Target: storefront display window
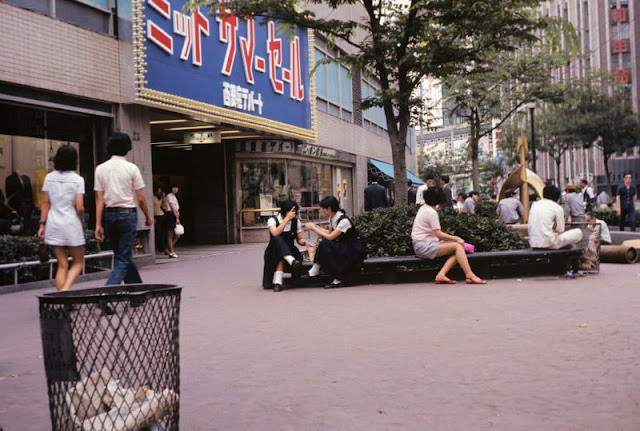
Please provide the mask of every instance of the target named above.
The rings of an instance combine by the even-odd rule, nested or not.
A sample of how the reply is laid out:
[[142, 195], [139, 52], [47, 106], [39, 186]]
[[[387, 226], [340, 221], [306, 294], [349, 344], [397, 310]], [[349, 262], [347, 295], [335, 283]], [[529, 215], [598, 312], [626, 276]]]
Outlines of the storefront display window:
[[[266, 160], [242, 161], [239, 165], [239, 174], [241, 194], [241, 208], [250, 211], [243, 213], [243, 225], [253, 225], [266, 222], [267, 218], [272, 215], [273, 209], [278, 207], [280, 201], [284, 199], [294, 199], [302, 208], [317, 207], [321, 199], [331, 194], [332, 190], [332, 169], [330, 165], [314, 162], [284, 159], [264, 159]], [[307, 217], [313, 217], [312, 213]]]
[[[42, 196], [40, 191], [43, 185], [46, 174], [53, 169], [53, 157], [60, 146], [65, 145], [73, 145], [79, 152], [79, 146], [77, 142], [62, 141], [22, 136], [0, 135], [0, 204], [2, 208], [0, 218], [4, 219], [1, 223], [0, 234], [8, 233], [7, 229], [22, 230], [14, 233], [32, 234], [35, 226], [32, 219], [37, 215], [42, 203]], [[21, 220], [16, 220], [16, 214]]]

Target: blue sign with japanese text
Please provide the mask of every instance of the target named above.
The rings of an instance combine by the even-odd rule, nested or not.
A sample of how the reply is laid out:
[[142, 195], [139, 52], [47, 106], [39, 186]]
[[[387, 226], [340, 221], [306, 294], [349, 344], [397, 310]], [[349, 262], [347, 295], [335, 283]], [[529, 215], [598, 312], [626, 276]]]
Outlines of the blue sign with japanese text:
[[316, 134], [314, 100], [310, 78], [310, 32], [306, 29], [296, 28], [294, 32], [280, 32], [276, 21], [259, 22], [253, 19], [242, 19], [222, 13], [215, 16], [207, 15], [199, 9], [184, 13], [184, 0], [140, 0], [137, 17], [136, 48], [138, 76], [138, 100], [157, 106], [180, 111], [206, 115], [213, 119], [313, 141]]

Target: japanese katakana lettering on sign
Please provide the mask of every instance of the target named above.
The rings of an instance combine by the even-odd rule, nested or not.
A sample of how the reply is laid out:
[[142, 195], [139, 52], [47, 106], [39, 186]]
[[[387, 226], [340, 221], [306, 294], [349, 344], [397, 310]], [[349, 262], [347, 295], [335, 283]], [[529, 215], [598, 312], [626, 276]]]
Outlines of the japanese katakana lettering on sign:
[[141, 6], [135, 8], [136, 76], [138, 101], [157, 102], [164, 110], [176, 105], [183, 112], [191, 110], [209, 114], [214, 120], [233, 121], [237, 124], [304, 139], [315, 139], [315, 98], [310, 97], [312, 36], [307, 29], [297, 28], [292, 31], [281, 32], [277, 21], [235, 17], [222, 0], [218, 3], [214, 15], [204, 8], [188, 10], [184, 8], [185, 0], [132, 0]]

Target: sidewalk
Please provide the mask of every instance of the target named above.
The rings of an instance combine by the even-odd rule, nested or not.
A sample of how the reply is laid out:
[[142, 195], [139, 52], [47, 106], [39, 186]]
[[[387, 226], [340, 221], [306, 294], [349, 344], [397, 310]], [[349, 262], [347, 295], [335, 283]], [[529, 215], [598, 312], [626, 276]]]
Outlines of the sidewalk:
[[[300, 288], [276, 293], [260, 288], [264, 244], [178, 248], [179, 259], [161, 259], [157, 265], [142, 267], [142, 276], [146, 283], [175, 283], [183, 286], [181, 313], [181, 430], [549, 430], [640, 430], [640, 330], [640, 265], [601, 265], [601, 274], [571, 281], [554, 277], [492, 280], [486, 287], [471, 287], [461, 284], [446, 288], [429, 283], [354, 286], [342, 289]], [[5, 431], [50, 429], [36, 295], [53, 289], [0, 295], [0, 425]], [[82, 283], [75, 288], [100, 286], [104, 280]]]

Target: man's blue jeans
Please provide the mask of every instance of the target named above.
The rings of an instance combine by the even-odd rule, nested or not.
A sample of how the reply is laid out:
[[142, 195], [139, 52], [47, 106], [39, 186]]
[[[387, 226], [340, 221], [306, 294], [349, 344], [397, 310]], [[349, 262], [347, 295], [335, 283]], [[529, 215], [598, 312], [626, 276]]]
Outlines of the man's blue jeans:
[[625, 219], [628, 216], [631, 231], [636, 231], [636, 213], [633, 204], [624, 206], [621, 207], [620, 224], [620, 231], [624, 231], [625, 223]]
[[126, 284], [135, 283], [143, 283], [133, 259], [133, 248], [135, 241], [137, 221], [137, 212], [135, 208], [105, 208], [104, 217], [104, 226], [107, 243], [114, 252], [114, 267], [106, 285], [119, 285], [123, 280]]

